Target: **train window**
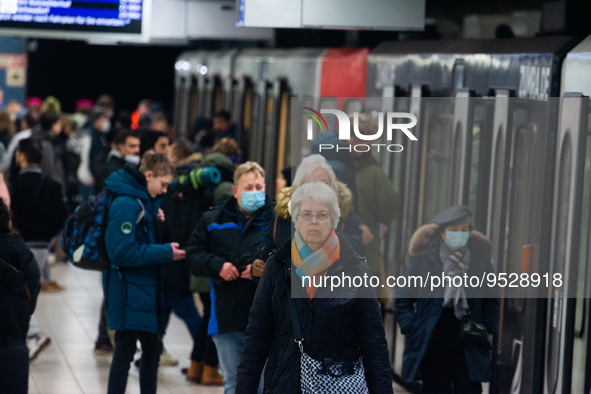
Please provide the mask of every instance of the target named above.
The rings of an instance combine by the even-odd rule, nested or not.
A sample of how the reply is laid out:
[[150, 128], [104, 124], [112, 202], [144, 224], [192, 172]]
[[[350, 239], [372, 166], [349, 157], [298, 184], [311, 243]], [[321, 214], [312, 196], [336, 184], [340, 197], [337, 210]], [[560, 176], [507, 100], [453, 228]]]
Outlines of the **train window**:
[[[505, 272], [521, 274], [522, 268], [523, 246], [530, 244], [530, 224], [531, 206], [534, 189], [533, 180], [534, 180], [536, 145], [534, 125], [528, 127], [521, 127], [516, 130], [512, 144], [511, 165], [509, 198], [507, 236], [507, 260], [504, 265]], [[521, 297], [509, 299], [509, 305], [518, 311], [523, 311], [524, 301]], [[525, 288], [517, 288], [511, 293], [525, 296]]]
[[182, 136], [182, 133], [187, 133], [186, 126], [182, 120], [184, 117], [184, 109], [186, 104], [184, 101], [185, 78], [180, 78], [176, 88], [175, 95], [175, 105], [174, 122], [176, 130], [176, 137], [178, 138]]
[[469, 189], [468, 206], [472, 212], [477, 212], [478, 185], [479, 175], [480, 149], [481, 128], [483, 124], [474, 122], [472, 132], [471, 162], [469, 180]]
[[[570, 203], [571, 200], [570, 196], [572, 167], [572, 150], [571, 141], [569, 137], [570, 132], [568, 129], [559, 160], [559, 177], [557, 209], [557, 221], [554, 231], [554, 264], [552, 272], [564, 275], [566, 263], [566, 258], [569, 232], [568, 230]], [[552, 393], [555, 393], [561, 362], [560, 356], [561, 350], [561, 344], [562, 320], [564, 319], [566, 303], [561, 290], [556, 289], [554, 295], [550, 301], [550, 311], [549, 315], [550, 322], [548, 344], [549, 342], [547, 363], [548, 371], [548, 385]]]
[[465, 154], [462, 143], [463, 140], [462, 135], [462, 129], [461, 124], [457, 123], [454, 146], [453, 155], [452, 161], [453, 160], [452, 178], [451, 201], [452, 204], [457, 204], [461, 203], [460, 198], [459, 191], [461, 182], [460, 175], [460, 170], [461, 172], [463, 158]]
[[422, 188], [423, 190], [422, 195], [423, 199], [420, 225], [430, 221], [438, 213], [450, 205], [450, 188], [451, 158], [453, 115], [452, 117], [453, 110], [449, 105], [441, 104], [428, 107], [428, 129], [425, 135], [427, 136], [426, 147], [426, 153], [423, 165], [424, 175]]
[[259, 93], [257, 92], [251, 95], [252, 99], [252, 106], [250, 122], [251, 128], [249, 143], [249, 156], [252, 161], [260, 162], [262, 154], [260, 154], [260, 142], [257, 136], [260, 132], [260, 127], [259, 127], [261, 112], [261, 103], [262, 99]]
[[456, 91], [463, 88], [464, 87], [465, 73], [465, 65], [463, 61], [464, 60], [458, 60], [454, 66], [453, 69], [452, 84], [452, 88]]
[[[265, 147], [265, 150], [263, 154], [263, 163], [262, 161], [263, 168], [267, 169], [269, 175], [272, 175], [272, 170], [276, 165], [277, 163], [273, 161], [277, 147], [274, 142], [276, 142], [274, 126], [275, 118], [274, 114], [275, 102], [275, 98], [273, 94], [273, 90], [270, 86], [267, 91], [267, 97], [265, 105], [264, 139], [263, 143]], [[267, 182], [275, 182], [275, 180], [267, 176]]]
[[199, 106], [198, 97], [199, 99], [198, 90], [198, 81], [194, 76], [191, 80], [191, 84], [189, 94], [188, 122], [188, 129], [190, 130], [195, 122], [198, 115], [198, 104]]
[[219, 78], [217, 77], [216, 76], [215, 81], [213, 96], [213, 112], [215, 113], [220, 111], [223, 109], [224, 97], [224, 91], [223, 86]]
[[[237, 95], [236, 101], [239, 102], [236, 106], [240, 106], [238, 111], [241, 115], [240, 123], [242, 131], [241, 142], [241, 146], [248, 146], [251, 140], [252, 135], [251, 131], [252, 129], [253, 103], [253, 88], [251, 84], [245, 83], [244, 91], [243, 89], [242, 93], [242, 97], [240, 100]], [[251, 157], [249, 152], [245, 152], [247, 159]]]

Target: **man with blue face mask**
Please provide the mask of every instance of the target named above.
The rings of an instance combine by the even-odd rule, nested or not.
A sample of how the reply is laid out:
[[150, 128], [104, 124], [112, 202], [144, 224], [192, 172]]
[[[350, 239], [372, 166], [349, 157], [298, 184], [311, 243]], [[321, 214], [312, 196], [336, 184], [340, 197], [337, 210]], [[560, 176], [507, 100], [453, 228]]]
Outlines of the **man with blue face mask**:
[[237, 371], [244, 334], [257, 285], [252, 279], [251, 272], [252, 263], [258, 259], [265, 260], [272, 249], [273, 243], [266, 235], [266, 229], [274, 223], [274, 206], [265, 194], [264, 169], [256, 162], [246, 162], [236, 168], [234, 175], [233, 198], [203, 215], [190, 237], [187, 247], [187, 259], [193, 275], [211, 278], [211, 315], [207, 333], [212, 336], [216, 346], [223, 379], [225, 394], [235, 393]]
[[[396, 318], [402, 333], [406, 338], [402, 369], [402, 379], [411, 381], [422, 371], [423, 393], [457, 392], [470, 394], [482, 393], [481, 382], [490, 381], [492, 352], [490, 337], [496, 332], [499, 319], [499, 303], [498, 294], [494, 289], [465, 287], [465, 280], [456, 280], [466, 275], [482, 277], [486, 273], [494, 272], [490, 257], [492, 245], [488, 238], [470, 227], [471, 212], [467, 206], [456, 205], [447, 208], [435, 216], [431, 224], [424, 225], [415, 232], [409, 246], [409, 265], [406, 273], [407, 277], [420, 276], [424, 279], [429, 275], [456, 279], [455, 283], [448, 280], [432, 290], [429, 286], [425, 288], [411, 287], [397, 289], [395, 302]], [[477, 334], [480, 341], [474, 339]], [[465, 333], [470, 331], [471, 337]]]

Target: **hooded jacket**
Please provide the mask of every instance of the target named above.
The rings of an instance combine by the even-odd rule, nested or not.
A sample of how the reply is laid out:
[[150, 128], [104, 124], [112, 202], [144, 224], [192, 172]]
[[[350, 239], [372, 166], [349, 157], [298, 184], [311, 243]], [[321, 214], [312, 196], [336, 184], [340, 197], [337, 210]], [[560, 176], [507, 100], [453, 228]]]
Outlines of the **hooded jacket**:
[[[211, 278], [211, 296], [212, 308], [208, 331], [209, 335], [236, 332], [244, 332], [248, 323], [248, 316], [257, 286], [254, 281], [240, 278], [227, 282], [219, 277], [219, 272], [225, 262], [237, 263], [241, 260], [251, 263], [258, 258], [265, 260], [272, 248], [272, 241], [266, 237], [268, 227], [272, 226], [274, 217], [273, 206], [267, 196], [265, 205], [255, 212], [253, 217], [245, 222], [237, 207], [237, 201], [234, 197], [224, 204], [204, 214], [191, 235], [186, 249], [187, 253], [187, 260], [190, 265], [192, 275]], [[246, 255], [245, 260], [241, 258]]]
[[[157, 218], [161, 198], [152, 198], [147, 192], [145, 176], [131, 165], [126, 165], [123, 169], [110, 175], [105, 182], [105, 190], [115, 196], [109, 208], [105, 236], [106, 249], [112, 266], [103, 272], [103, 285], [107, 307], [107, 325], [110, 330], [134, 330], [145, 331], [161, 335], [163, 331], [162, 322], [162, 264], [172, 262], [172, 248], [170, 244], [161, 245], [161, 236]], [[142, 204], [144, 208], [144, 216], [140, 217]]]
[[[355, 250], [360, 256], [365, 256], [365, 249], [362, 238], [361, 223], [359, 217], [353, 209], [353, 204], [352, 193], [344, 183], [337, 181], [337, 187], [338, 191], [337, 195], [341, 216], [339, 223], [336, 230], [344, 234], [352, 245]], [[273, 239], [276, 246], [281, 246], [286, 240], [291, 239], [292, 235], [293, 226], [288, 208], [288, 204], [291, 199], [291, 195], [292, 191], [291, 187], [286, 187], [279, 193], [275, 210], [277, 221], [269, 231], [269, 236]]]
[[[412, 381], [417, 376], [423, 358], [432, 339], [432, 334], [443, 310], [443, 287], [435, 288], [432, 294], [429, 286], [419, 287], [400, 287], [396, 292], [395, 307], [395, 317], [405, 338], [405, 346], [403, 355], [402, 378], [407, 381]], [[443, 270], [443, 265], [439, 256], [441, 237], [436, 231], [438, 227], [436, 224], [427, 224], [418, 229], [411, 239], [409, 247], [410, 262], [406, 274], [407, 278], [411, 276], [421, 276], [425, 281], [429, 273], [440, 275]], [[499, 301], [497, 292], [485, 286], [481, 289], [465, 288], [469, 307], [469, 319], [486, 326], [490, 334], [497, 332], [499, 316]], [[470, 262], [467, 275], [481, 277], [486, 272], [495, 272], [489, 256], [492, 250], [492, 244], [488, 238], [479, 232], [471, 231], [468, 245], [470, 252]], [[492, 351], [464, 342], [463, 346], [471, 381], [486, 382], [490, 380]]]
[[[384, 329], [378, 304], [375, 298], [361, 298], [358, 293], [364, 289], [352, 287], [344, 289], [348, 293], [346, 298], [327, 298], [328, 287], [317, 288], [314, 300], [310, 300], [305, 290], [294, 281], [291, 285], [293, 292], [298, 292], [298, 298], [293, 299], [302, 333], [304, 349], [310, 357], [320, 361], [330, 357], [335, 361], [356, 361], [362, 356], [369, 393], [392, 393], [392, 378]], [[243, 342], [243, 347], [238, 368], [236, 394], [256, 393], [265, 362], [264, 393], [301, 393], [300, 366], [301, 356], [295, 338], [288, 301], [291, 296], [287, 269], [296, 269], [291, 260], [291, 242], [286, 242], [269, 259], [255, 296]], [[328, 268], [326, 275], [362, 276], [369, 271], [367, 265], [357, 257], [351, 245], [342, 234], [338, 234], [340, 243], [340, 258]]]

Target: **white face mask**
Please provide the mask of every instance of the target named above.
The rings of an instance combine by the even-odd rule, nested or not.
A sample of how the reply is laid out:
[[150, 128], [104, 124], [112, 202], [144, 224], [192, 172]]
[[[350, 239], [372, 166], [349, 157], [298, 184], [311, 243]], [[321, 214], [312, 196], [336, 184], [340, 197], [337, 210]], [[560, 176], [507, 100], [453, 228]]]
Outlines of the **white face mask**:
[[126, 155], [124, 159], [125, 161], [135, 165], [139, 165], [140, 164], [141, 158], [139, 155]]
[[105, 133], [109, 132], [111, 128], [111, 125], [110, 120], [106, 119], [101, 123], [101, 131]]

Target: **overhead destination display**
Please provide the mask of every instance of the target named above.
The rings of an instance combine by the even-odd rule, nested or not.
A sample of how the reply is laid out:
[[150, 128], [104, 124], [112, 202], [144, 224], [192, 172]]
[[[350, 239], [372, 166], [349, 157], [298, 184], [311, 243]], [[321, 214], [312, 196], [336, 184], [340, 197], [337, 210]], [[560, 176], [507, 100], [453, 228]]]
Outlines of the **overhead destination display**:
[[0, 0], [0, 28], [11, 28], [57, 30], [92, 32], [142, 34], [142, 11], [143, 0], [95, 0], [83, 1], [61, 0]]

